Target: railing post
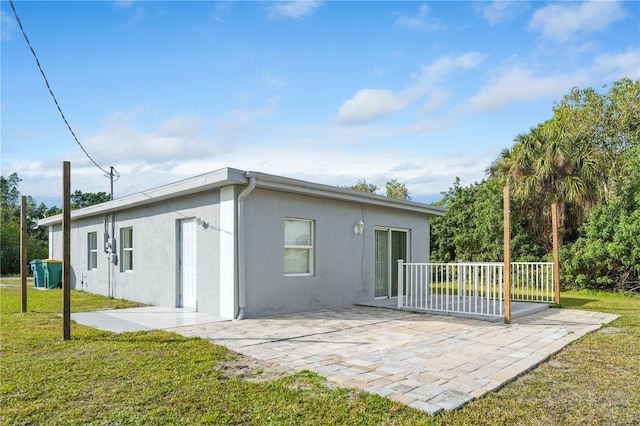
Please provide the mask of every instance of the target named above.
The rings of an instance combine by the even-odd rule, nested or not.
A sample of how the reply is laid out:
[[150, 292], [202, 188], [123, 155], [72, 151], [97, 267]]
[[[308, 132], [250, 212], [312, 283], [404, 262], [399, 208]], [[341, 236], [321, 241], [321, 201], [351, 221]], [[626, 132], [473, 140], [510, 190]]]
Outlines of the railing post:
[[510, 284], [511, 278], [510, 265], [510, 194], [509, 187], [505, 186], [503, 190], [504, 206], [504, 273], [503, 271], [504, 279], [503, 278], [504, 286], [504, 324], [511, 324], [511, 303]]
[[553, 245], [553, 272], [554, 290], [555, 302], [556, 306], [560, 306], [560, 296], [559, 253], [558, 228], [557, 211], [557, 207], [556, 203], [552, 203], [552, 223]]
[[[458, 290], [456, 300], [457, 298], [457, 307], [458, 311], [463, 311], [465, 305], [466, 291], [464, 279], [464, 272], [462, 262], [458, 260], [457, 272], [457, 276]], [[459, 306], [462, 305], [462, 308]]]
[[403, 263], [404, 263], [403, 259], [399, 259], [397, 260], [398, 264], [398, 295], [397, 308], [400, 309], [403, 307], [403, 294], [404, 272], [404, 267]]

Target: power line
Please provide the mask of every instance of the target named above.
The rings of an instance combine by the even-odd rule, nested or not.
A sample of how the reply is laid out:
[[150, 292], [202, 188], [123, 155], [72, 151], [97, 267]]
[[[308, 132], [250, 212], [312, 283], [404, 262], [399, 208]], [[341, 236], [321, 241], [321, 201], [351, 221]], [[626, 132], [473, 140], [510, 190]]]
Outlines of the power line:
[[43, 78], [49, 92], [52, 97], [57, 108], [63, 120], [76, 142], [90, 161], [98, 168], [105, 173], [105, 176], [110, 177], [113, 183], [113, 178], [116, 177], [116, 181], [120, 177], [120, 173], [116, 171], [112, 166], [109, 172], [99, 165], [89, 154], [80, 142], [77, 137], [66, 118], [51, 87], [42, 67], [36, 54], [25, 31], [15, 8], [13, 0], [10, 0], [10, 4], [19, 27], [29, 48], [35, 59], [38, 68]]

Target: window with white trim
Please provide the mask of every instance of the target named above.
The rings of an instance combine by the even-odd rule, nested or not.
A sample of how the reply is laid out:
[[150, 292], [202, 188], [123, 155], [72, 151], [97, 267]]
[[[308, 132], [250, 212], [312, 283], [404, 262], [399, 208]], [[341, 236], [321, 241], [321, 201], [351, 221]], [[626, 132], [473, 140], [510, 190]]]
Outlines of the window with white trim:
[[98, 253], [97, 246], [97, 232], [89, 232], [88, 235], [88, 270], [92, 270], [97, 269], [97, 257]]
[[285, 276], [300, 276], [313, 275], [313, 221], [305, 219], [295, 219], [285, 218], [284, 223], [284, 272]]
[[122, 259], [122, 271], [133, 271], [133, 229], [130, 227], [121, 229], [121, 243], [122, 251], [121, 255]]

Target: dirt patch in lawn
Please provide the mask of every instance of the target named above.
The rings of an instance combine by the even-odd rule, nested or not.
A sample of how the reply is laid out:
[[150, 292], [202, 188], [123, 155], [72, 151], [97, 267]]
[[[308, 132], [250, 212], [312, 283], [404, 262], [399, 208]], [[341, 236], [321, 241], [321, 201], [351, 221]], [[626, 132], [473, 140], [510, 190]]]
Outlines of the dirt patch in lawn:
[[223, 378], [228, 379], [238, 377], [248, 381], [261, 382], [274, 380], [291, 373], [291, 371], [287, 371], [283, 368], [277, 365], [273, 364], [254, 358], [240, 354], [238, 354], [221, 362], [217, 365], [217, 370]]
[[[231, 357], [220, 362], [217, 366], [216, 370], [220, 373], [222, 378], [227, 379], [239, 378], [251, 382], [266, 382], [288, 377], [292, 380], [287, 382], [287, 388], [299, 390], [307, 390], [313, 387], [313, 383], [303, 380], [294, 379], [299, 371], [288, 369], [280, 365], [237, 353]], [[322, 386], [330, 390], [339, 388], [339, 384], [321, 378]]]

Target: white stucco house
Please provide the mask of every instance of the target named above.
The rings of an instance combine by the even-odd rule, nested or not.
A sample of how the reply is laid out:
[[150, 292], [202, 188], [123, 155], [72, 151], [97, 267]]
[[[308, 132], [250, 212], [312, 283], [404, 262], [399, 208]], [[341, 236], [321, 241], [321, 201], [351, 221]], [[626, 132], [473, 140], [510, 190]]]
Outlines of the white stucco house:
[[[397, 259], [426, 263], [429, 259], [430, 218], [444, 215], [445, 209], [411, 201], [401, 200], [261, 173], [226, 168], [104, 203], [71, 212], [71, 252], [72, 288], [156, 305], [188, 308], [224, 318], [256, 317], [329, 308], [373, 301], [378, 298], [392, 298], [397, 295]], [[49, 227], [49, 258], [62, 259], [62, 215], [41, 219], [38, 225]]]

